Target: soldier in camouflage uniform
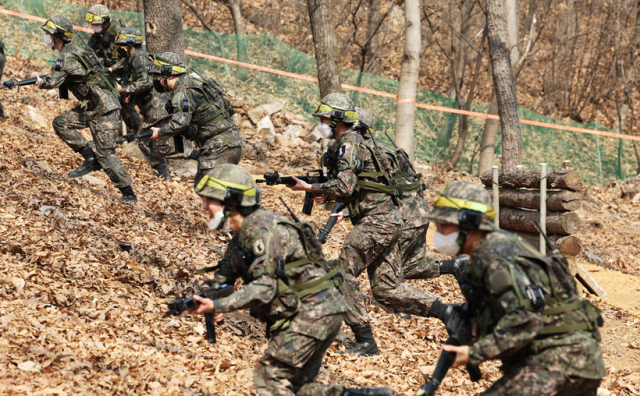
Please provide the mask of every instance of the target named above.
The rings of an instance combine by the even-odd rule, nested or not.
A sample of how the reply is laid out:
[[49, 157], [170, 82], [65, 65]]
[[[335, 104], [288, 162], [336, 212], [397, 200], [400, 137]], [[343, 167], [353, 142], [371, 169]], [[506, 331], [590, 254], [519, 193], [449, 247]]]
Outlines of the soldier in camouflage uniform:
[[394, 192], [398, 187], [386, 184], [387, 173], [390, 167], [385, 158], [380, 158], [367, 148], [361, 135], [352, 128], [357, 120], [354, 103], [347, 95], [334, 93], [324, 97], [313, 115], [320, 118], [321, 123], [317, 128], [325, 135], [335, 134], [336, 142], [332, 149], [323, 156], [325, 165], [329, 168], [329, 182], [311, 185], [300, 180], [290, 189], [311, 192], [323, 199], [334, 199], [348, 203], [349, 218], [356, 225], [347, 236], [340, 254], [341, 271], [345, 278], [343, 289], [348, 310], [344, 319], [354, 332], [356, 343], [346, 351], [359, 356], [376, 355], [380, 353], [373, 335], [363, 296], [359, 289], [357, 277], [363, 272], [367, 271], [374, 298], [382, 304], [398, 311], [421, 316], [433, 316], [444, 320], [448, 307], [433, 296], [420, 289], [405, 283], [403, 273], [398, 242], [403, 229], [403, 222]]
[[[138, 201], [131, 187], [132, 181], [116, 153], [118, 130], [118, 117], [120, 105], [112, 85], [94, 51], [78, 43], [71, 43], [73, 35], [73, 26], [69, 19], [60, 15], [54, 15], [41, 27], [45, 32], [45, 43], [51, 47], [57, 49], [60, 53], [50, 74], [37, 79], [36, 85], [42, 89], [51, 89], [66, 84], [68, 88], [81, 103], [79, 106], [55, 118], [53, 122], [54, 131], [69, 147], [83, 155], [85, 161], [75, 170], [69, 173], [69, 177], [74, 178], [83, 176], [93, 171], [103, 169], [122, 194], [122, 201]], [[93, 152], [86, 138], [77, 131], [89, 127], [98, 151]]]
[[[121, 62], [123, 73], [122, 83], [118, 86], [118, 90], [124, 102], [139, 108], [142, 119], [142, 129], [148, 129], [152, 127], [162, 127], [171, 119], [171, 115], [167, 112], [165, 105], [170, 99], [170, 94], [166, 92], [160, 92], [154, 88], [153, 80], [148, 71], [152, 62], [147, 52], [142, 49], [143, 39], [139, 30], [134, 27], [125, 27], [119, 31], [115, 42], [119, 47], [118, 52], [121, 57]], [[158, 176], [167, 179], [171, 179], [164, 157], [175, 152], [174, 138], [170, 137], [161, 139], [152, 141], [147, 138], [139, 139], [138, 146], [148, 162], [156, 171]]]
[[[98, 4], [90, 7], [87, 12], [85, 20], [90, 24], [91, 28], [94, 32], [88, 42], [88, 46], [93, 49], [109, 72], [114, 74], [113, 79], [121, 79], [126, 78], [124, 75], [120, 74], [116, 65], [119, 59], [119, 47], [115, 42], [118, 32], [124, 27], [111, 19], [110, 11], [105, 5]], [[120, 113], [126, 125], [133, 132], [139, 131], [141, 121], [133, 103], [126, 102], [120, 98], [121, 109]]]
[[[0, 39], [0, 80], [1, 80], [3, 73], [4, 68], [6, 61], [6, 57], [4, 51], [4, 44]], [[3, 109], [2, 103], [0, 100], [0, 119], [5, 118], [6, 118], [4, 114]]]
[[491, 207], [491, 198], [483, 187], [469, 182], [454, 182], [444, 188], [436, 199], [433, 210], [428, 217], [438, 225], [434, 240], [435, 248], [446, 254], [456, 254], [461, 251], [470, 255], [470, 263], [461, 278], [460, 285], [472, 308], [474, 327], [480, 330], [477, 339], [471, 346], [444, 346], [445, 350], [456, 353], [455, 367], [469, 363], [477, 365], [486, 360], [501, 359], [504, 376], [483, 394], [492, 395], [596, 395], [599, 384], [606, 373], [599, 344], [600, 336], [598, 329], [599, 311], [590, 302], [577, 297], [575, 280], [568, 268], [566, 260], [557, 249], [544, 257], [533, 247], [516, 235], [494, 229], [495, 212]]
[[243, 287], [229, 296], [214, 301], [196, 296], [199, 307], [188, 312], [196, 314], [215, 312], [214, 321], [222, 320], [222, 313], [250, 308], [251, 315], [267, 323], [269, 343], [264, 356], [258, 361], [254, 373], [254, 382], [258, 395], [318, 395], [391, 395], [390, 388], [350, 389], [334, 384], [325, 385], [315, 382], [324, 354], [340, 330], [345, 304], [337, 287], [341, 279], [336, 266], [325, 260], [320, 245], [308, 223], [295, 223], [276, 213], [260, 209], [261, 190], [257, 189], [250, 173], [237, 165], [219, 164], [200, 179], [195, 191], [203, 197], [203, 208], [210, 218], [208, 225], [212, 229], [231, 229], [235, 233], [215, 275], [212, 287], [232, 285], [239, 276], [245, 281]]
[[[426, 257], [426, 237], [429, 226], [429, 221], [427, 217], [430, 211], [422, 192], [426, 187], [421, 180], [421, 176], [415, 172], [407, 154], [401, 149], [392, 150], [383, 145], [377, 143], [373, 136], [374, 119], [372, 114], [364, 108], [356, 107], [358, 122], [355, 128], [362, 136], [366, 146], [373, 150], [378, 150], [388, 157], [393, 167], [397, 181], [407, 186], [402, 191], [398, 198], [399, 202], [399, 210], [404, 223], [403, 229], [399, 241], [399, 246], [405, 279], [425, 279], [434, 278], [444, 274], [450, 274], [458, 277], [463, 271], [465, 266], [468, 262], [468, 256], [463, 256], [448, 260]], [[407, 318], [411, 317], [405, 313], [397, 312], [400, 317]]]
[[153, 127], [154, 134], [150, 139], [157, 139], [181, 135], [189, 140], [194, 141], [199, 149], [198, 168], [194, 183], [196, 186], [200, 179], [217, 164], [224, 163], [238, 164], [242, 155], [242, 141], [237, 127], [232, 120], [233, 110], [223, 90], [214, 80], [203, 77], [196, 73], [187, 74], [187, 70], [178, 54], [168, 52], [156, 54], [151, 72], [156, 78], [157, 90], [172, 91], [170, 106], [172, 111], [172, 118], [167, 124], [160, 128]]

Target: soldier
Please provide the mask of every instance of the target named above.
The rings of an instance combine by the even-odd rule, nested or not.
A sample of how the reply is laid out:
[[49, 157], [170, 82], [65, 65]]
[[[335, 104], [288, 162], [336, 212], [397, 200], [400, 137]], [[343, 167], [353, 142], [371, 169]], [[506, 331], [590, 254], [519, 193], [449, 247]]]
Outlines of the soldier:
[[[360, 133], [370, 150], [377, 150], [389, 158], [395, 172], [394, 178], [405, 185], [399, 197], [400, 206], [399, 208], [404, 224], [399, 242], [399, 246], [405, 279], [425, 279], [434, 278], [444, 274], [451, 274], [457, 278], [463, 271], [465, 266], [468, 262], [468, 256], [463, 256], [448, 260], [426, 257], [426, 237], [429, 226], [429, 221], [426, 216], [430, 211], [422, 192], [426, 187], [421, 180], [421, 176], [415, 172], [407, 154], [401, 149], [392, 150], [377, 143], [373, 136], [373, 130], [374, 120], [373, 115], [364, 108], [356, 107], [358, 119], [355, 129]], [[399, 317], [409, 318], [407, 314], [398, 312]]]
[[[73, 150], [82, 154], [85, 160], [77, 169], [69, 173], [69, 177], [76, 178], [97, 170], [103, 169], [122, 194], [121, 200], [137, 202], [137, 199], [131, 187], [132, 181], [116, 153], [118, 130], [118, 117], [120, 106], [114, 87], [109, 80], [102, 65], [93, 50], [79, 43], [71, 43], [73, 36], [73, 26], [69, 19], [60, 15], [52, 15], [41, 28], [45, 31], [44, 39], [45, 44], [61, 52], [50, 74], [36, 80], [36, 85], [42, 89], [51, 89], [66, 84], [68, 88], [81, 103], [79, 106], [55, 118], [53, 122], [54, 131]], [[90, 128], [97, 150], [95, 154], [85, 137], [80, 134], [77, 129]]]
[[470, 363], [477, 365], [486, 360], [501, 359], [504, 375], [483, 395], [596, 395], [599, 384], [606, 373], [599, 344], [600, 336], [598, 329], [599, 311], [590, 302], [577, 297], [575, 280], [570, 272], [565, 258], [556, 250], [546, 257], [516, 235], [494, 229], [495, 212], [491, 207], [491, 198], [483, 187], [472, 183], [459, 181], [447, 185], [436, 198], [433, 211], [428, 216], [438, 227], [433, 241], [437, 249], [446, 254], [458, 254], [462, 251], [470, 256], [470, 262], [461, 279], [461, 287], [475, 314], [474, 327], [479, 330], [479, 338], [470, 346], [445, 346], [444, 349], [457, 354], [453, 368]]
[[[119, 47], [118, 52], [121, 59], [123, 74], [122, 84], [118, 86], [118, 90], [124, 102], [139, 108], [142, 119], [142, 129], [148, 129], [152, 127], [162, 127], [171, 119], [171, 115], [167, 112], [165, 105], [170, 99], [170, 94], [166, 92], [160, 92], [154, 88], [153, 80], [148, 71], [152, 63], [147, 52], [142, 49], [143, 38], [139, 30], [134, 27], [125, 27], [119, 31], [115, 42]], [[150, 142], [148, 138], [138, 140], [138, 146], [148, 162], [156, 170], [157, 176], [167, 179], [171, 179], [164, 157], [175, 152], [174, 138], [168, 137]]]
[[311, 185], [299, 180], [291, 189], [311, 192], [322, 197], [320, 201], [327, 199], [337, 199], [348, 203], [349, 219], [356, 225], [347, 236], [340, 254], [340, 267], [345, 279], [343, 287], [347, 308], [345, 320], [354, 332], [356, 343], [345, 352], [360, 356], [379, 355], [379, 351], [373, 335], [363, 296], [358, 287], [358, 276], [366, 269], [374, 298], [382, 304], [400, 312], [445, 319], [449, 306], [440, 302], [436, 297], [405, 283], [403, 274], [398, 242], [402, 231], [403, 221], [397, 205], [396, 192], [401, 187], [395, 183], [389, 184], [389, 164], [387, 159], [376, 156], [374, 151], [368, 149], [362, 137], [353, 127], [357, 120], [354, 103], [346, 95], [334, 93], [324, 97], [313, 116], [320, 118], [319, 131], [328, 136], [333, 133], [336, 140], [334, 148], [323, 156], [325, 165], [329, 168], [329, 182]]
[[229, 229], [235, 233], [215, 275], [213, 285], [232, 284], [241, 276], [245, 285], [229, 296], [214, 301], [196, 296], [199, 307], [188, 312], [195, 314], [215, 312], [214, 321], [222, 321], [222, 313], [250, 308], [251, 315], [267, 323], [269, 343], [264, 356], [258, 361], [254, 373], [254, 384], [259, 396], [276, 395], [391, 395], [390, 388], [350, 389], [334, 384], [325, 385], [315, 382], [324, 354], [340, 330], [344, 310], [344, 301], [337, 287], [341, 280], [337, 267], [324, 259], [321, 246], [307, 223], [294, 223], [274, 212], [260, 209], [261, 190], [257, 189], [250, 173], [236, 164], [220, 164], [203, 176], [196, 187], [196, 192], [203, 197], [203, 209], [209, 216], [208, 228], [220, 230]]
[[188, 74], [186, 69], [179, 55], [169, 52], [157, 54], [150, 73], [157, 77], [154, 83], [159, 91], [173, 92], [170, 104], [172, 112], [172, 118], [168, 123], [160, 128], [156, 127], [151, 128], [154, 132], [151, 139], [157, 139], [181, 135], [189, 140], [194, 141], [199, 149], [198, 168], [194, 183], [196, 186], [200, 179], [217, 164], [224, 163], [238, 164], [242, 155], [242, 141], [237, 127], [232, 120], [233, 111], [223, 89], [214, 80], [203, 77], [196, 73]]
[[[110, 11], [105, 5], [98, 4], [89, 7], [85, 18], [94, 32], [88, 42], [88, 46], [93, 49], [109, 72], [118, 74], [116, 64], [119, 59], [118, 55], [119, 47], [115, 42], [119, 31], [124, 27], [122, 25], [112, 21]], [[139, 130], [141, 122], [140, 118], [133, 104], [120, 99], [121, 109], [120, 113], [125, 123], [130, 130], [134, 132]], [[126, 78], [120, 74], [117, 79]]]
[[[6, 57], [4, 51], [4, 44], [0, 39], [0, 81], [2, 78], [3, 72], [6, 61]], [[5, 113], [4, 115], [2, 103], [0, 100], [0, 119], [6, 118]]]

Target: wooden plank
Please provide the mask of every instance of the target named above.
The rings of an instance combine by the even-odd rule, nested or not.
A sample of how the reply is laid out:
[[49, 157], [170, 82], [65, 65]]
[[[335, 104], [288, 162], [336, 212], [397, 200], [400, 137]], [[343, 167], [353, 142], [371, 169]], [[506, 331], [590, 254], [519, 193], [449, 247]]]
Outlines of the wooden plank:
[[[521, 171], [504, 171], [499, 173], [499, 186], [509, 188], [530, 188], [539, 189], [541, 179], [539, 170], [523, 170]], [[583, 184], [582, 178], [577, 171], [568, 169], [561, 169], [548, 172], [547, 177], [547, 187], [551, 189], [558, 189], [576, 191], [581, 191]], [[492, 186], [492, 175], [489, 170], [481, 175], [481, 180], [484, 185], [488, 187]]]
[[606, 298], [607, 294], [600, 286], [590, 274], [581, 266], [577, 266], [578, 271], [576, 277], [589, 292], [598, 296], [599, 297]]

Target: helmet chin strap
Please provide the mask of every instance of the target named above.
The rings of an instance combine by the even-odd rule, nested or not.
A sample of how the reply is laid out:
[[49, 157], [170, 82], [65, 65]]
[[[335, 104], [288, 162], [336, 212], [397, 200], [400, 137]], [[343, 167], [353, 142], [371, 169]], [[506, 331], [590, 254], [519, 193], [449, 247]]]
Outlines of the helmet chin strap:
[[224, 208], [223, 213], [223, 217], [219, 224], [217, 228], [217, 230], [221, 230], [222, 229], [229, 218], [231, 213], [231, 208], [229, 208], [229, 205], [225, 205]]
[[164, 88], [164, 92], [169, 92], [168, 83], [168, 77], [165, 75], [163, 75]]
[[466, 229], [460, 228], [458, 238], [457, 237], [456, 242], [460, 247], [460, 248], [457, 254], [458, 255], [462, 254], [464, 251], [464, 247], [466, 243], [470, 230]]

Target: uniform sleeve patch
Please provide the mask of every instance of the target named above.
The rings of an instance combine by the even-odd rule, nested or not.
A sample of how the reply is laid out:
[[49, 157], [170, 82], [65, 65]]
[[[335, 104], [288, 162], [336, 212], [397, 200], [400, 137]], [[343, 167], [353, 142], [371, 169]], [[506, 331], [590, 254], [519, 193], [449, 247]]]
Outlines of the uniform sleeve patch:
[[262, 255], [266, 252], [266, 247], [265, 243], [262, 238], [258, 238], [260, 239], [255, 240], [252, 246], [254, 254], [257, 255]]
[[341, 146], [340, 146], [337, 153], [337, 157], [341, 157], [345, 154], [346, 148], [346, 147], [347, 146], [343, 145]]

